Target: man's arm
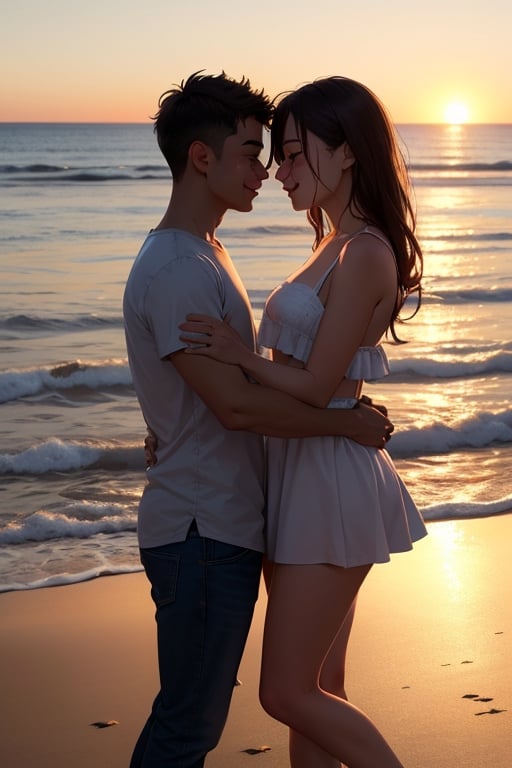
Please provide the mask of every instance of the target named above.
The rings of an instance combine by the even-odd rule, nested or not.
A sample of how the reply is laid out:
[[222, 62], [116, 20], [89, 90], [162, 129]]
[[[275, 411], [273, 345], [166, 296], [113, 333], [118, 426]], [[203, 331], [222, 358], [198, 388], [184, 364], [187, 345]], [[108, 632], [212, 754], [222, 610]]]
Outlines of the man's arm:
[[170, 361], [190, 387], [199, 395], [225, 428], [235, 430], [245, 430], [276, 437], [301, 437], [331, 435], [342, 435], [363, 444], [378, 447], [384, 446], [394, 427], [386, 416], [372, 407], [365, 405], [355, 409], [320, 409], [301, 402], [282, 392], [249, 382], [241, 370], [236, 366], [220, 363], [210, 358], [192, 355], [180, 351], [171, 356]]

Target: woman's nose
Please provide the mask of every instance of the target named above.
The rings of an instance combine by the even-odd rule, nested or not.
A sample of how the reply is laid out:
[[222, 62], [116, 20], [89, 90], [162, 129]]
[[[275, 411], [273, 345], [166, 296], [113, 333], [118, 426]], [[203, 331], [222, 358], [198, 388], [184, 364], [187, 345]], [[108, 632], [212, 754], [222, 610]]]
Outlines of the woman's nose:
[[287, 163], [282, 163], [278, 168], [275, 175], [276, 180], [282, 182], [288, 177], [289, 173], [289, 168]]

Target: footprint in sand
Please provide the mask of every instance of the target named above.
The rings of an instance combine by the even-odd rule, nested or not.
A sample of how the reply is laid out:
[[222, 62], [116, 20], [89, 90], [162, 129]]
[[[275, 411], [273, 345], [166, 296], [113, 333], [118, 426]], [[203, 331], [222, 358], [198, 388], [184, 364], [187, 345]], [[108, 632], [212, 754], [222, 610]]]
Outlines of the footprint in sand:
[[119, 721], [113, 720], [110, 720], [106, 721], [97, 721], [90, 724], [93, 727], [95, 727], [99, 729], [110, 727], [119, 724]]
[[[469, 699], [475, 701], [487, 703], [488, 702], [493, 701], [493, 697], [482, 697], [477, 694], [466, 694], [461, 697], [464, 699]], [[475, 713], [474, 712], [475, 716], [479, 716], [489, 714], [491, 715], [505, 712], [508, 710], [502, 709], [491, 708], [491, 709]]]
[[467, 694], [462, 696], [462, 698], [468, 699], [472, 699], [472, 700], [486, 703], [491, 701], [494, 699], [491, 697], [482, 697], [481, 698], [479, 694]]

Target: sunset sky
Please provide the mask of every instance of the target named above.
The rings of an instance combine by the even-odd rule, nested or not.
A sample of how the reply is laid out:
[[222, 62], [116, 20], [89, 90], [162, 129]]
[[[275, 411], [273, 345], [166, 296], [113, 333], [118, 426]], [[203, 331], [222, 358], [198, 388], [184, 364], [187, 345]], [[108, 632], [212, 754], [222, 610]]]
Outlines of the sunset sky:
[[143, 122], [154, 112], [159, 94], [200, 68], [215, 74], [223, 69], [233, 77], [248, 76], [254, 86], [264, 87], [271, 96], [321, 76], [340, 74], [362, 81], [381, 97], [396, 123], [463, 121], [512, 123], [512, 5], [509, 0], [432, 0], [418, 5], [408, 0], [368, 0], [348, 3], [341, 0], [323, 0], [319, 3], [284, 0], [260, 0], [255, 4], [235, 0], [44, 0], [3, 0], [0, 18], [0, 121]]

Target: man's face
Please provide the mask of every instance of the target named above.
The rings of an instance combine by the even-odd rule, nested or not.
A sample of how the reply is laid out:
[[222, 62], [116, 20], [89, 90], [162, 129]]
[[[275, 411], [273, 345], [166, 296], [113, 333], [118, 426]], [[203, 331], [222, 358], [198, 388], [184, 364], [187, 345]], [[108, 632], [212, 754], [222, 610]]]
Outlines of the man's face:
[[263, 148], [262, 137], [262, 126], [255, 118], [249, 118], [244, 122], [239, 122], [237, 133], [227, 137], [224, 143], [220, 158], [215, 158], [209, 165], [207, 175], [210, 192], [219, 201], [219, 207], [225, 210], [250, 211], [254, 200], [262, 183], [269, 175], [260, 159], [260, 154]]

